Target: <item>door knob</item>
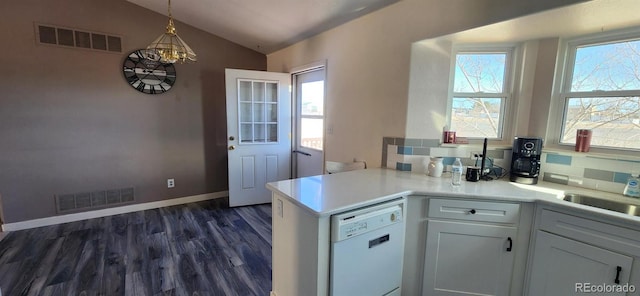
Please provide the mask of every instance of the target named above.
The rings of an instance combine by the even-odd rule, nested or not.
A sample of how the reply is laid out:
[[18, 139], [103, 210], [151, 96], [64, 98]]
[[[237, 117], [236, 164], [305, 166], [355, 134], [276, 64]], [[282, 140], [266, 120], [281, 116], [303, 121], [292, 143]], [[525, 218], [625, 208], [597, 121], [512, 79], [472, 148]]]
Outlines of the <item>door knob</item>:
[[231, 141], [233, 141], [235, 139], [234, 136], [230, 136], [229, 139]]
[[232, 145], [228, 147], [228, 150], [235, 150], [235, 146], [233, 145]]

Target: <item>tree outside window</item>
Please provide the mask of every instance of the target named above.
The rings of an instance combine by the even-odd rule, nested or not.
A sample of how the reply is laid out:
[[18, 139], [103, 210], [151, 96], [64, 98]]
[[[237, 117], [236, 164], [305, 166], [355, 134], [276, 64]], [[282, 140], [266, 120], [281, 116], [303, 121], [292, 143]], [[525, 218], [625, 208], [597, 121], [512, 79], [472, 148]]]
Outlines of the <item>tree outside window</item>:
[[571, 144], [576, 142], [576, 129], [591, 129], [593, 134], [591, 142], [592, 146], [632, 149], [640, 149], [640, 39], [610, 41], [605, 43], [577, 44], [569, 44], [570, 57], [568, 71], [564, 76], [569, 78], [564, 91], [561, 95], [565, 102], [562, 132], [560, 143]]
[[454, 79], [451, 103], [451, 130], [455, 130], [458, 136], [472, 138], [501, 138], [506, 100], [510, 97], [507, 87], [509, 83], [508, 67], [511, 57], [511, 49], [494, 51], [476, 51], [470, 50], [457, 52], [454, 67]]

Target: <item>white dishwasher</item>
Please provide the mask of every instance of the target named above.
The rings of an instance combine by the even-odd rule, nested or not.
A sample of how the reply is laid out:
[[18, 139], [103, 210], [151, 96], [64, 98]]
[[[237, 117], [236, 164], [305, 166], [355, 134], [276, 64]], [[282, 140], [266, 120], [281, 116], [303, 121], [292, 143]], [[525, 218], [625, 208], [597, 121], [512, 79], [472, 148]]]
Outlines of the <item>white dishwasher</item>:
[[330, 296], [350, 296], [355, 295], [378, 296], [399, 296], [402, 279], [402, 273], [405, 231], [404, 210], [406, 203], [404, 198], [331, 216], [331, 249], [330, 282]]

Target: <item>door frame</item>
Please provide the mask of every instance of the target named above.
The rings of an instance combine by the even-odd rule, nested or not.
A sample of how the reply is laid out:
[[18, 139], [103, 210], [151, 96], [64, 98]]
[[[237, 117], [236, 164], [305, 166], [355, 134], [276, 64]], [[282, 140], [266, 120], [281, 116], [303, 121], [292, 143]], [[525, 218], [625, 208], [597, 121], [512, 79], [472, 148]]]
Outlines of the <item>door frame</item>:
[[291, 166], [291, 174], [292, 178], [298, 178], [297, 171], [298, 161], [293, 152], [296, 148], [299, 138], [299, 133], [297, 123], [299, 114], [297, 92], [297, 86], [296, 75], [320, 69], [324, 69], [324, 81], [323, 114], [324, 118], [323, 125], [323, 145], [321, 153], [322, 155], [322, 171], [325, 172], [326, 146], [326, 141], [325, 141], [327, 133], [326, 125], [327, 81], [327, 72], [328, 74], [327, 59], [317, 61], [300, 66], [294, 67], [289, 71], [291, 74], [291, 84], [292, 88], [291, 95], [292, 117], [291, 130], [292, 134], [291, 151], [292, 149]]

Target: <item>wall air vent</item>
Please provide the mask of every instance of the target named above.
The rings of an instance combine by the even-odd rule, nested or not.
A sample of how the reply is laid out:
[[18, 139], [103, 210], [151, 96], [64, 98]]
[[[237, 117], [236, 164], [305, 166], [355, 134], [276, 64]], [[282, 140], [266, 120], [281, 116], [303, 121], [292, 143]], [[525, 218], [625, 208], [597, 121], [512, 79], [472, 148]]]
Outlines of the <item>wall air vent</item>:
[[78, 29], [67, 28], [43, 24], [35, 23], [36, 40], [37, 44], [54, 45], [70, 48], [77, 48], [116, 53], [122, 53], [122, 37], [111, 34], [108, 34]]
[[102, 208], [110, 206], [133, 202], [135, 199], [135, 192], [133, 187], [126, 188], [105, 190], [90, 192], [83, 192], [71, 194], [67, 194], [55, 195], [54, 197], [56, 204], [57, 213], [64, 213], [81, 211], [85, 211], [91, 209]]

